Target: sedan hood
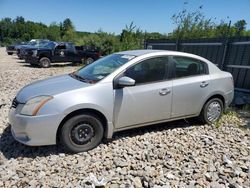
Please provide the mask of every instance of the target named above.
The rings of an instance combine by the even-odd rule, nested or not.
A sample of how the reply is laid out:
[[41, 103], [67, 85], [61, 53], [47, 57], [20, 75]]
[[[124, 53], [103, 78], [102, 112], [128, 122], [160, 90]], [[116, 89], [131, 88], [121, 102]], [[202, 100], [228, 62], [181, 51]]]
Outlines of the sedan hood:
[[20, 103], [26, 103], [28, 100], [37, 96], [46, 95], [52, 96], [58, 94], [72, 90], [83, 88], [91, 85], [91, 84], [80, 81], [77, 80], [68, 75], [60, 75], [62, 76], [57, 76], [46, 79], [45, 80], [37, 81], [26, 86], [19, 91], [16, 98]]

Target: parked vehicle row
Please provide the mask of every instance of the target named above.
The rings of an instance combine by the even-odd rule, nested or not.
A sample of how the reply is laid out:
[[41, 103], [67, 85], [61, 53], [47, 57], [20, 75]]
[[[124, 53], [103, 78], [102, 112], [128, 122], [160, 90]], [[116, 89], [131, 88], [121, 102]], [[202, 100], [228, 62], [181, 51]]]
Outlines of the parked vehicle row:
[[20, 59], [24, 59], [26, 63], [33, 65], [37, 65], [42, 67], [47, 68], [53, 63], [60, 63], [64, 62], [81, 63], [89, 64], [102, 57], [99, 49], [92, 47], [80, 46], [76, 46], [70, 42], [57, 42], [41, 39], [34, 39], [27, 43], [8, 46], [6, 47], [6, 51], [10, 56], [15, 52]]

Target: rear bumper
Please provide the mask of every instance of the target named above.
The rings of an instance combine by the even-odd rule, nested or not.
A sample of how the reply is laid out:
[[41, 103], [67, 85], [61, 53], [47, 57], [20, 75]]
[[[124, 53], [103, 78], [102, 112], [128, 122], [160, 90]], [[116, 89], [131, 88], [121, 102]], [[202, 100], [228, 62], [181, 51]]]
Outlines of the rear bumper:
[[225, 109], [227, 109], [232, 102], [234, 97], [234, 90], [230, 90], [232, 91], [227, 92], [225, 96]]
[[51, 145], [56, 144], [56, 140], [57, 130], [60, 123], [60, 119], [59, 115], [54, 115], [32, 116], [28, 116], [22, 115], [16, 112], [17, 110], [13, 108], [11, 108], [9, 112], [9, 121], [11, 125], [11, 131], [13, 136], [17, 141], [26, 145], [32, 146]]

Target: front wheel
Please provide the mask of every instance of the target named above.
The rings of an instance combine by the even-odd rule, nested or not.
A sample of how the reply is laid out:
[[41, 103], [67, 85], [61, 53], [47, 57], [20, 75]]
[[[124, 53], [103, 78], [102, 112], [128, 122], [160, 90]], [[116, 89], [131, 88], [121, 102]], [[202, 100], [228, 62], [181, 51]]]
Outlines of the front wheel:
[[201, 119], [203, 123], [211, 124], [219, 120], [222, 115], [223, 111], [223, 103], [221, 99], [217, 98], [213, 98], [206, 102], [206, 103], [203, 107], [202, 111], [200, 115], [200, 119]]
[[94, 59], [90, 57], [85, 60], [85, 64], [88, 65], [94, 62]]
[[46, 68], [50, 67], [51, 62], [49, 58], [45, 57], [42, 57], [39, 61], [40, 66], [44, 68]]
[[83, 114], [81, 115], [77, 115], [68, 120], [63, 126], [61, 130], [60, 140], [62, 145], [69, 151], [75, 153], [87, 151], [92, 149], [98, 145], [101, 141], [103, 137], [104, 131], [103, 125], [97, 116], [90, 114]]
[[37, 67], [37, 64], [33, 63], [30, 63], [30, 66], [33, 67]]
[[8, 55], [13, 55], [13, 52], [7, 52]]

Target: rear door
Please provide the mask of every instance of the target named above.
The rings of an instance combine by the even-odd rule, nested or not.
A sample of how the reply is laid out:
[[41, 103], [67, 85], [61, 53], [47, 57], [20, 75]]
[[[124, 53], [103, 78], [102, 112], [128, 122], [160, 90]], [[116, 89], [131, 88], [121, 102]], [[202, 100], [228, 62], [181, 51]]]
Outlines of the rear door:
[[210, 77], [208, 73], [208, 67], [206, 63], [199, 60], [187, 57], [176, 56], [171, 57], [173, 65], [173, 98], [171, 118], [175, 118], [189, 115], [193, 115], [199, 113], [201, 107], [205, 101], [204, 101], [208, 95], [210, 91]]
[[124, 75], [133, 79], [136, 81], [136, 85], [131, 87], [127, 87], [120, 89], [115, 89], [114, 92], [115, 105], [114, 106], [114, 119], [116, 128], [120, 129], [126, 127], [132, 126], [136, 126], [140, 124], [157, 122], [163, 120], [170, 118], [171, 111], [172, 89], [172, 81], [168, 80], [169, 70], [168, 63], [168, 59], [167, 55], [162, 57], [156, 57], [152, 58], [142, 61], [135, 65], [127, 69]]
[[71, 62], [75, 62], [80, 61], [80, 57], [77, 52], [73, 43], [67, 43], [66, 46], [66, 55], [67, 61]]

